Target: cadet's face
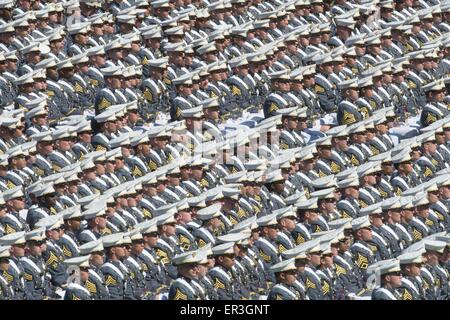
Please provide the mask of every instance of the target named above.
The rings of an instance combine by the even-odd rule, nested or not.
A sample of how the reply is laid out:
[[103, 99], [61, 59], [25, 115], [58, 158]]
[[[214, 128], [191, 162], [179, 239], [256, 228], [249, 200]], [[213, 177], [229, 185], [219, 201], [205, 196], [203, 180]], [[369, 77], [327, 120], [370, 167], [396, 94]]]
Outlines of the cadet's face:
[[25, 207], [25, 201], [23, 197], [19, 198], [16, 198], [8, 201], [7, 204], [12, 207], [13, 210], [17, 212], [24, 209]]
[[25, 244], [21, 244], [19, 245], [13, 245], [11, 248], [11, 255], [19, 258], [25, 256]]
[[407, 222], [412, 220], [414, 216], [414, 211], [409, 209], [403, 209], [401, 213], [402, 218], [406, 221], [407, 221]]
[[369, 241], [372, 240], [372, 231], [370, 229], [364, 228], [362, 229], [361, 229], [357, 232], [360, 232], [361, 239], [365, 241]]
[[385, 277], [390, 279], [387, 279], [390, 283], [393, 288], [397, 288], [401, 286], [402, 284], [401, 280], [402, 278], [400, 274], [396, 275], [387, 275], [389, 276]]
[[441, 197], [444, 199], [450, 199], [450, 187], [448, 186], [443, 186], [439, 188], [439, 192]]
[[289, 231], [291, 231], [290, 232], [294, 230], [296, 226], [296, 217], [287, 217], [289, 218], [285, 218], [281, 219], [280, 223], [282, 227], [283, 227]]

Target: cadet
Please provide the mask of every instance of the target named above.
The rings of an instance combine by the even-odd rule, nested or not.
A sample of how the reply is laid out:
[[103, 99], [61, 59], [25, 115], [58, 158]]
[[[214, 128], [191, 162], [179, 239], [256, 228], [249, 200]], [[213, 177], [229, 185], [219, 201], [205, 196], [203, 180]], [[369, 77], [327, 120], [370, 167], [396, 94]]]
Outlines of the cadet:
[[75, 266], [79, 268], [80, 284], [73, 282], [69, 283], [65, 292], [63, 300], [92, 300], [91, 295], [87, 287], [87, 283], [89, 276], [89, 271], [90, 267], [89, 262], [90, 255], [82, 256], [67, 259], [63, 262], [69, 266]]
[[371, 267], [378, 271], [381, 277], [381, 287], [376, 289], [372, 293], [372, 300], [401, 300], [401, 296], [397, 290], [402, 284], [401, 270], [399, 260], [395, 259], [391, 259], [389, 260], [383, 260], [371, 265]]
[[403, 253], [397, 257], [400, 263], [402, 278], [401, 280], [402, 284], [398, 289], [399, 293], [401, 294], [402, 300], [421, 300], [425, 299], [425, 292], [422, 285], [419, 281], [422, 267], [424, 261], [422, 254], [422, 250], [416, 250], [418, 251], [407, 252]]
[[4, 277], [5, 273], [8, 274], [9, 264], [10, 250], [10, 246], [0, 246], [0, 300], [12, 300], [14, 297], [14, 293], [13, 288]]
[[102, 238], [107, 260], [101, 267], [101, 270], [105, 278], [105, 283], [110, 295], [110, 299], [133, 299], [132, 287], [130, 283], [130, 276], [128, 268], [124, 265], [123, 261], [126, 258], [124, 244], [124, 233], [117, 233], [115, 234], [109, 235]]
[[197, 266], [204, 258], [204, 254], [200, 251], [189, 251], [177, 255], [173, 257], [172, 262], [177, 268], [177, 278], [172, 283], [170, 287], [168, 296], [169, 300], [204, 300], [206, 297], [206, 293], [198, 279]]
[[46, 235], [47, 239], [46, 244], [46, 249], [42, 252], [42, 256], [45, 261], [48, 270], [51, 276], [51, 283], [57, 288], [65, 288], [67, 280], [66, 266], [62, 263], [64, 259], [64, 254], [58, 243], [60, 242], [60, 230], [63, 223], [62, 218], [59, 214], [55, 216], [51, 216], [40, 219], [36, 224], [37, 227], [42, 227], [46, 229]]
[[81, 257], [82, 256], [89, 256], [89, 274], [88, 278], [84, 284], [86, 288], [89, 292], [92, 299], [97, 300], [109, 300], [109, 296], [110, 297], [108, 288], [105, 283], [105, 280], [103, 274], [100, 269], [104, 262], [104, 258], [105, 254], [103, 244], [101, 239], [87, 242], [79, 247]]
[[134, 229], [135, 230], [130, 231], [129, 235], [124, 236], [125, 252], [125, 259], [123, 263], [129, 271], [130, 279], [129, 283], [132, 288], [131, 290], [133, 299], [137, 300], [141, 300], [146, 299], [149, 293], [146, 283], [144, 279], [145, 275], [141, 266], [137, 260], [137, 256], [144, 250], [143, 239], [142, 235], [139, 231]]
[[261, 258], [263, 262], [266, 275], [266, 280], [273, 283], [275, 279], [274, 274], [270, 272], [270, 267], [279, 262], [280, 261], [278, 247], [279, 247], [278, 236], [278, 231], [279, 227], [278, 222], [276, 219], [277, 213], [272, 213], [272, 214], [264, 216], [260, 218], [256, 221], [258, 225], [260, 232], [260, 236], [254, 243], [255, 248], [258, 250], [258, 253]]
[[363, 111], [363, 109], [361, 109], [355, 104], [359, 96], [357, 88], [358, 88], [358, 82], [355, 78], [341, 82], [339, 85], [342, 95], [344, 99], [339, 103], [337, 110], [337, 121], [340, 126], [344, 124], [349, 125], [360, 121], [367, 117]]
[[242, 291], [241, 284], [238, 280], [236, 273], [232, 269], [235, 263], [234, 242], [226, 242], [228, 243], [221, 244], [212, 248], [213, 255], [215, 258], [215, 267], [210, 270], [209, 274], [217, 291], [219, 300], [243, 300], [247, 298]]
[[29, 255], [21, 259], [24, 270], [25, 288], [26, 300], [47, 300], [53, 297], [53, 293], [50, 288], [49, 284], [49, 280], [46, 274], [45, 262], [42, 257], [43, 245], [45, 242], [45, 228], [38, 228], [25, 234], [26, 240], [26, 246], [28, 249]]
[[426, 239], [424, 240], [425, 252], [424, 254], [425, 258], [425, 263], [421, 270], [421, 277], [423, 281], [423, 286], [427, 300], [444, 300], [448, 299], [448, 285], [449, 279], [448, 274], [444, 268], [439, 263], [439, 257], [443, 254], [447, 244], [443, 241]]
[[29, 231], [26, 221], [20, 216], [19, 212], [24, 209], [26, 205], [25, 201], [24, 194], [21, 187], [15, 187], [4, 191], [2, 200], [0, 198], [0, 206], [5, 206], [7, 210], [7, 214], [0, 218], [0, 222], [4, 229], [6, 234], [22, 231]]
[[9, 247], [8, 252], [9, 250], [10, 255], [8, 258], [9, 266], [7, 270], [3, 270], [1, 274], [11, 287], [14, 293], [14, 299], [18, 300], [22, 300], [26, 298], [25, 292], [24, 271], [23, 265], [21, 260], [25, 255], [25, 246], [26, 242], [25, 237], [25, 231], [21, 231], [13, 233], [4, 236], [0, 238], [0, 246]]
[[285, 96], [290, 90], [290, 79], [285, 70], [270, 73], [270, 80], [271, 88], [263, 104], [263, 108], [265, 119], [275, 115], [277, 110], [287, 108], [289, 107], [289, 103]]
[[354, 219], [352, 222], [352, 227], [354, 239], [354, 243], [351, 245], [350, 250], [354, 262], [364, 276], [366, 280], [368, 276], [367, 272], [367, 268], [375, 262], [375, 258], [373, 252], [369, 246], [368, 242], [372, 241], [372, 237], [371, 226], [368, 215]]
[[297, 272], [297, 268], [295, 264], [295, 259], [287, 259], [272, 266], [271, 270], [275, 275], [277, 284], [272, 287], [268, 295], [267, 300], [300, 300], [299, 293], [293, 286], [296, 280]]

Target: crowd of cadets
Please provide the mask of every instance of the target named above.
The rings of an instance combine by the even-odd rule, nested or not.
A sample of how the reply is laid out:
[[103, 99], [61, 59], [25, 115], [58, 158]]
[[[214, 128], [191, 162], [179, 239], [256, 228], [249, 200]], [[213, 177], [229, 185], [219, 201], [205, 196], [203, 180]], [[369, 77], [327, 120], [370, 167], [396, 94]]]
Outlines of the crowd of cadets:
[[[80, 1], [4, 0], [0, 5], [0, 299], [381, 299], [449, 299], [450, 157], [450, 2], [433, 0], [351, 1], [296, 0], [292, 1], [232, 0]], [[371, 283], [372, 275], [379, 274], [379, 283]]]

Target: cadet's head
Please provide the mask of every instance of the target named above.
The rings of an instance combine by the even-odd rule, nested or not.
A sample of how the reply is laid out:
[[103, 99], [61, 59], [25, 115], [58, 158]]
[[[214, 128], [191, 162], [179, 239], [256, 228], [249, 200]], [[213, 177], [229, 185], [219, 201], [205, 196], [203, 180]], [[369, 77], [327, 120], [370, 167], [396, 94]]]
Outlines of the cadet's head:
[[328, 159], [329, 158], [332, 156], [332, 146], [330, 145], [318, 145], [317, 148], [318, 153], [320, 158]]
[[223, 254], [217, 255], [215, 256], [216, 262], [215, 260], [216, 265], [218, 265], [223, 266], [226, 270], [230, 269], [234, 266], [235, 262], [235, 254], [233, 253], [225, 253], [227, 254]]
[[273, 224], [269, 225], [261, 227], [261, 228], [263, 235], [264, 235], [270, 239], [274, 240], [278, 237], [279, 229], [280, 228], [278, 224]]
[[58, 69], [58, 73], [61, 78], [67, 79], [71, 79], [74, 75], [75, 73], [74, 68], [73, 66], [69, 67], [70, 66]]
[[164, 235], [169, 236], [175, 235], [176, 227], [176, 222], [170, 222], [158, 226], [158, 229], [160, 233]]
[[145, 245], [151, 247], [155, 247], [159, 238], [159, 233], [156, 231], [153, 232], [145, 233], [143, 235]]
[[307, 254], [307, 257], [311, 265], [315, 267], [319, 266], [321, 263], [321, 258], [322, 252], [320, 251], [314, 251]]
[[[322, 254], [320, 258], [320, 265], [324, 266], [326, 268], [333, 268], [334, 263], [333, 262], [333, 254], [331, 251], [330, 253]], [[332, 248], [331, 250], [333, 250]]]
[[411, 221], [414, 217], [414, 209], [409, 207], [404, 207], [403, 209], [402, 207], [401, 216], [402, 220], [406, 222], [407, 223]]
[[62, 225], [60, 225], [46, 231], [46, 236], [47, 238], [55, 241], [59, 241], [61, 237], [61, 230], [64, 230]]
[[275, 78], [271, 80], [271, 84], [274, 89], [284, 92], [288, 92], [290, 89], [290, 79], [279, 78]]
[[39, 256], [43, 253], [42, 252], [46, 250], [46, 241], [44, 240], [28, 240], [26, 243], [26, 250], [30, 255], [35, 256]]
[[292, 232], [296, 227], [297, 216], [293, 213], [291, 216], [283, 217], [280, 219], [279, 220], [279, 224], [281, 227], [282, 228], [290, 232]]
[[91, 252], [90, 258], [89, 260], [92, 265], [96, 267], [99, 267], [103, 265], [104, 264], [104, 260], [105, 252], [103, 251], [93, 251], [95, 252]]
[[296, 258], [295, 261], [295, 265], [299, 273], [303, 273], [308, 263], [308, 260], [306, 256], [301, 257], [303, 258]]
[[177, 265], [177, 269], [179, 274], [184, 277], [191, 279], [197, 279], [198, 277], [198, 263], [185, 263], [183, 264]]
[[10, 250], [10, 254], [15, 257], [20, 258], [25, 256], [25, 251], [26, 243], [24, 242], [25, 243], [20, 243], [12, 244]]
[[117, 244], [119, 245], [114, 245], [110, 247], [105, 248], [105, 251], [108, 258], [116, 259], [120, 260], [126, 257], [125, 246], [125, 244]]
[[184, 225], [192, 221], [192, 213], [187, 209], [181, 209], [175, 214], [175, 218], [177, 221], [177, 223]]
[[354, 186], [349, 186], [341, 189], [341, 194], [345, 197], [356, 199], [358, 199], [359, 195], [359, 191], [358, 187]]
[[37, 201], [41, 204], [49, 208], [50, 207], [54, 206], [56, 203], [57, 196], [55, 192], [53, 192], [49, 194], [45, 194], [41, 196], [37, 197]]
[[401, 271], [402, 275], [405, 275], [411, 277], [419, 277], [421, 273], [421, 270], [423, 263], [409, 263], [405, 264], [401, 264]]
[[9, 260], [10, 258], [6, 256], [2, 257], [0, 257], [0, 271], [2, 271], [6, 273], [8, 272], [9, 266]]
[[347, 236], [343, 239], [339, 240], [338, 247], [339, 252], [343, 253], [349, 250], [350, 245], [351, 241], [350, 237], [347, 237]]
[[371, 241], [372, 239], [372, 227], [366, 226], [368, 227], [364, 227], [357, 230], [355, 230], [354, 235], [357, 239], [365, 241]]
[[297, 275], [298, 273], [297, 269], [293, 269], [295, 270], [289, 270], [275, 273], [275, 277], [276, 277], [278, 283], [283, 283], [289, 285], [293, 285], [297, 279]]
[[401, 286], [402, 284], [402, 280], [401, 282], [402, 277], [401, 275], [401, 271], [394, 271], [396, 272], [392, 272], [385, 274], [381, 275], [381, 283], [392, 288], [397, 288]]
[[72, 217], [74, 218], [65, 219], [64, 222], [66, 231], [67, 230], [69, 230], [75, 232], [79, 230], [80, 230], [81, 226], [82, 217]]

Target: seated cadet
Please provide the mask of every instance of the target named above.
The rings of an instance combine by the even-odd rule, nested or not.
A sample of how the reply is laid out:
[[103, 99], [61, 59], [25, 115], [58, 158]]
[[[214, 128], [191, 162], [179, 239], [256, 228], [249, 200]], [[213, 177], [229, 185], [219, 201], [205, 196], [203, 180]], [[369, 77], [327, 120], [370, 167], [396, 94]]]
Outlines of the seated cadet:
[[284, 252], [283, 255], [286, 258], [294, 258], [298, 273], [297, 279], [294, 285], [295, 288], [300, 294], [301, 299], [322, 300], [324, 299], [321, 280], [314, 267], [311, 267], [311, 262], [313, 261], [317, 262], [317, 255], [321, 255], [320, 247], [320, 243], [319, 239], [314, 239], [301, 244], [291, 249]]
[[401, 269], [400, 267], [399, 260], [395, 259], [388, 260], [383, 260], [371, 265], [370, 270], [377, 271], [380, 275], [381, 279], [381, 286], [373, 290], [371, 298], [373, 300], [401, 300], [400, 293], [396, 290], [401, 287], [402, 283]]
[[375, 187], [377, 182], [376, 178], [376, 174], [381, 171], [381, 167], [379, 162], [375, 162], [371, 161], [362, 165], [357, 168], [357, 172], [359, 176], [360, 185], [359, 192], [359, 197], [358, 201], [361, 208], [363, 208], [381, 201], [381, 195]]
[[158, 257], [159, 262], [161, 262], [166, 268], [169, 276], [173, 279], [175, 279], [176, 275], [175, 267], [170, 264], [172, 257], [182, 251], [179, 245], [178, 240], [176, 237], [176, 221], [174, 217], [177, 211], [175, 207], [173, 207], [160, 212], [166, 212], [158, 217], [157, 224], [158, 228], [158, 232], [160, 236], [155, 247], [155, 251]]
[[342, 95], [344, 99], [339, 103], [337, 110], [337, 121], [340, 126], [344, 124], [348, 125], [362, 121], [364, 118], [364, 116], [356, 104], [355, 104], [357, 100], [359, 95], [358, 90], [358, 83], [357, 79], [352, 79], [341, 82], [339, 85]]
[[205, 253], [199, 250], [198, 250], [181, 253], [173, 257], [172, 262], [177, 267], [177, 276], [170, 286], [168, 298], [170, 300], [206, 300], [206, 292], [203, 287], [202, 287], [198, 278], [197, 266], [205, 257]]
[[199, 263], [197, 267], [198, 277], [199, 281], [205, 292], [205, 298], [209, 300], [218, 300], [218, 295], [213, 282], [209, 274], [209, 270], [210, 270], [214, 267], [215, 261], [211, 248], [211, 245], [208, 244], [200, 250], [197, 251], [202, 252], [203, 259]]
[[423, 175], [425, 181], [429, 181], [430, 177], [434, 176], [436, 172], [446, 168], [449, 165], [445, 163], [445, 160], [439, 151], [437, 150], [435, 134], [434, 132], [427, 132], [421, 140], [422, 152], [422, 156], [418, 159], [417, 164], [420, 168]]
[[201, 227], [194, 230], [193, 234], [199, 247], [201, 248], [208, 244], [215, 245], [216, 241], [215, 237], [218, 235], [221, 228], [221, 223], [220, 219], [221, 211], [221, 207], [222, 207], [220, 203], [216, 203], [205, 208], [201, 209], [196, 212], [196, 217], [201, 223]]
[[109, 300], [109, 292], [107, 287], [105, 281], [103, 274], [100, 269], [104, 262], [104, 249], [103, 244], [101, 239], [96, 239], [98, 240], [91, 241], [84, 244], [79, 247], [81, 257], [87, 255], [90, 257], [89, 262], [89, 274], [88, 278], [85, 283], [85, 286], [88, 290], [90, 294], [92, 299], [97, 300]]
[[[331, 243], [332, 251], [336, 250], [336, 254], [333, 256], [333, 260], [335, 273], [335, 289], [336, 299], [343, 299], [350, 293], [356, 294], [362, 290], [365, 284], [352, 259], [352, 257], [349, 251], [350, 243], [350, 238], [345, 235], [346, 230], [351, 229], [351, 219], [338, 219], [342, 221], [335, 220], [332, 222], [340, 222], [335, 226], [340, 226], [336, 229], [337, 235]], [[334, 228], [334, 223], [332, 227], [330, 222], [330, 227]]]
[[13, 287], [9, 284], [5, 276], [8, 276], [9, 263], [10, 251], [11, 246], [6, 246], [0, 245], [0, 300], [11, 300], [15, 299]]
[[172, 84], [173, 84], [175, 88], [176, 94], [175, 98], [172, 100], [170, 108], [170, 116], [172, 121], [182, 120], [182, 111], [192, 109], [196, 104], [192, 99], [192, 74], [188, 73], [187, 74], [180, 76], [177, 78], [172, 80]]
[[346, 152], [348, 158], [353, 166], [358, 166], [366, 162], [371, 155], [372, 157], [372, 152], [366, 144], [367, 140], [366, 132], [367, 133], [365, 126], [365, 122], [359, 122], [361, 123], [356, 123], [348, 128], [349, 132], [349, 139], [350, 137], [349, 143], [350, 145]]
[[130, 283], [133, 299], [140, 300], [147, 300], [150, 293], [147, 287], [144, 279], [145, 273], [141, 265], [137, 261], [137, 255], [141, 253], [144, 248], [142, 234], [136, 229], [134, 229], [129, 232], [129, 235], [124, 236], [125, 252], [125, 259], [122, 261], [129, 271], [130, 279]]
[[367, 270], [368, 266], [375, 262], [375, 258], [373, 252], [369, 246], [368, 242], [372, 240], [371, 224], [368, 216], [365, 216], [354, 219], [352, 222], [352, 226], [354, 241], [350, 248], [353, 260], [359, 270], [363, 275], [365, 281], [368, 277]]
[[396, 197], [392, 197], [384, 200], [382, 204], [384, 223], [385, 226], [390, 228], [395, 234], [399, 239], [399, 243], [400, 251], [412, 244], [413, 239], [408, 229], [402, 223], [402, 217], [401, 215], [402, 209], [408, 205], [402, 203], [400, 198]]
[[235, 263], [234, 242], [226, 242], [228, 243], [221, 244], [212, 248], [213, 255], [215, 258], [215, 267], [210, 270], [209, 274], [217, 291], [219, 300], [245, 300], [250, 297], [244, 295], [236, 273], [231, 270]]
[[394, 189], [394, 193], [399, 197], [405, 190], [416, 187], [420, 182], [416, 176], [413, 171], [413, 166], [411, 162], [411, 157], [408, 150], [405, 150], [392, 157], [392, 161], [397, 171], [392, 174], [390, 182]]
[[143, 236], [144, 244], [144, 249], [138, 257], [139, 262], [146, 273], [145, 280], [150, 291], [155, 293], [155, 298], [158, 299], [161, 294], [165, 293], [168, 289], [167, 285], [170, 281], [163, 263], [158, 261], [158, 257], [154, 249], [156, 247], [159, 236], [158, 233], [157, 223], [156, 219], [152, 219], [139, 224], [135, 227], [140, 229]]
[[25, 288], [26, 300], [47, 300], [54, 297], [54, 294], [50, 287], [48, 278], [46, 275], [45, 266], [45, 262], [42, 256], [43, 249], [43, 245], [45, 242], [45, 228], [38, 228], [25, 234], [26, 242], [26, 247], [28, 251], [27, 256], [22, 258], [21, 260], [24, 272]]
[[42, 227], [46, 229], [46, 234], [47, 240], [45, 249], [42, 253], [42, 257], [51, 276], [51, 284], [57, 289], [65, 288], [67, 284], [67, 268], [62, 262], [64, 259], [64, 255], [63, 251], [59, 245], [60, 239], [60, 230], [64, 222], [59, 214], [53, 216], [45, 217], [41, 219], [36, 223], [36, 227]]
[[265, 271], [266, 280], [273, 283], [275, 279], [274, 274], [270, 271], [270, 267], [280, 261], [278, 247], [279, 247], [278, 236], [279, 225], [276, 219], [277, 213], [275, 212], [257, 219], [256, 222], [259, 228], [260, 236], [254, 243], [255, 248], [258, 250], [258, 254], [261, 258], [263, 262]]
[[283, 194], [285, 187], [285, 183], [286, 179], [282, 174], [280, 168], [279, 170], [275, 170], [269, 173], [266, 177], [265, 184], [269, 192], [269, 205], [271, 210], [276, 210], [282, 208], [286, 206], [284, 199]]
[[[337, 239], [339, 231], [333, 231], [331, 232], [323, 232], [323, 234], [320, 238], [319, 236], [320, 242], [321, 255], [317, 253], [315, 258], [319, 264], [317, 266], [317, 273], [321, 279], [322, 291], [324, 296], [324, 300], [336, 300], [337, 292], [338, 287], [337, 287], [336, 283], [333, 259], [335, 247], [332, 247], [332, 242], [337, 243], [338, 241]], [[342, 231], [342, 238], [344, 235]]]
[[398, 289], [401, 296], [402, 300], [425, 300], [425, 292], [422, 285], [420, 281], [421, 269], [424, 262], [423, 255], [422, 257], [423, 250], [420, 249], [416, 251], [408, 252], [403, 253], [397, 257], [400, 263], [402, 277], [401, 281], [402, 285]]
[[2, 270], [1, 274], [7, 282], [13, 291], [13, 298], [16, 300], [22, 300], [26, 298], [25, 293], [25, 288], [23, 274], [23, 266], [21, 260], [25, 255], [25, 246], [26, 242], [25, 237], [25, 231], [20, 231], [13, 233], [4, 236], [0, 238], [0, 244], [3, 248], [8, 247], [7, 251], [11, 254], [7, 257], [8, 259], [8, 268], [3, 268], [6, 270]]
[[268, 295], [267, 300], [300, 300], [300, 296], [298, 291], [293, 287], [294, 282], [295, 283], [298, 272], [295, 263], [295, 259], [287, 259], [272, 266], [271, 270], [275, 275], [276, 280], [276, 284], [272, 287]]
[[381, 202], [371, 205], [365, 208], [361, 209], [360, 214], [362, 216], [368, 216], [371, 223], [372, 239], [367, 241], [368, 246], [372, 250], [374, 257], [376, 261], [385, 260], [392, 258], [393, 256], [391, 244], [397, 252], [400, 250], [398, 247], [399, 246], [397, 241], [391, 234], [387, 237], [385, 233], [381, 232], [386, 232], [385, 230], [381, 231], [381, 228], [383, 224], [382, 219], [382, 215]]
[[94, 119], [98, 127], [95, 134], [92, 139], [92, 145], [96, 151], [101, 151], [110, 150], [111, 148], [110, 144], [110, 140], [116, 138], [117, 128], [115, 121], [117, 120], [116, 116], [116, 112], [113, 107], [112, 110], [107, 110], [97, 115]]
[[285, 70], [281, 70], [270, 74], [270, 83], [271, 87], [269, 92], [263, 104], [263, 109], [265, 118], [271, 117], [275, 115], [277, 110], [287, 108], [289, 107], [289, 101], [285, 98], [285, 94], [289, 92], [290, 88], [290, 77], [287, 75]]
[[445, 118], [449, 113], [448, 109], [443, 102], [444, 102], [445, 93], [445, 88], [444, 84], [442, 80], [438, 80], [426, 85], [422, 87], [425, 92], [428, 103], [423, 107], [420, 117], [420, 124], [424, 127], [428, 126], [433, 123], [440, 119]]
[[123, 262], [125, 258], [124, 237], [123, 232], [105, 236], [102, 239], [107, 261], [101, 266], [101, 270], [105, 278], [105, 284], [109, 291], [110, 299], [114, 300], [133, 299], [132, 288], [130, 281], [130, 276], [128, 268], [125, 266]]
[[6, 214], [0, 217], [0, 223], [3, 227], [6, 234], [10, 234], [15, 232], [24, 231], [29, 231], [29, 227], [25, 220], [20, 216], [19, 212], [25, 208], [26, 204], [23, 191], [21, 187], [15, 187], [7, 190], [3, 192], [2, 200], [0, 200], [0, 206], [4, 206], [6, 210]]
[[446, 249], [447, 243], [443, 241], [424, 239], [425, 252], [424, 255], [425, 261], [424, 265], [421, 269], [421, 275], [423, 286], [425, 290], [425, 295], [427, 300], [448, 300], [449, 296], [449, 277], [447, 272], [440, 264], [440, 258]]
[[42, 218], [51, 215], [57, 214], [57, 207], [56, 194], [54, 189], [51, 183], [50, 184], [38, 185], [30, 192], [36, 197], [36, 206], [29, 210], [27, 215], [26, 220], [29, 225], [32, 230], [36, 223]]
[[59, 129], [52, 133], [52, 137], [55, 142], [55, 148], [53, 152], [48, 155], [48, 160], [50, 161], [55, 172], [60, 172], [62, 168], [70, 165], [76, 161], [76, 158], [71, 149], [71, 142], [70, 142], [73, 138], [69, 127], [65, 128]]
[[437, 221], [430, 216], [430, 203], [426, 194], [424, 193], [418, 193], [413, 201], [414, 211], [414, 217], [409, 222], [411, 229], [411, 234], [414, 242], [419, 241], [425, 238], [432, 233], [437, 223]]
[[300, 147], [304, 145], [304, 139], [299, 135], [295, 129], [297, 128], [299, 111], [298, 106], [294, 107], [281, 109], [274, 111], [275, 115], [282, 115], [282, 129], [280, 133], [280, 140], [279, 144], [281, 149], [288, 149]]
[[336, 105], [339, 101], [339, 95], [336, 89], [336, 85], [329, 80], [330, 76], [333, 72], [333, 61], [330, 54], [326, 53], [327, 54], [323, 54], [315, 56], [314, 59], [317, 57], [316, 61], [317, 73], [315, 77], [315, 88], [314, 86], [315, 94], [318, 96], [321, 109], [322, 112], [329, 113], [336, 111]]
[[295, 245], [295, 241], [292, 237], [292, 232], [295, 230], [296, 226], [297, 217], [295, 212], [291, 206], [286, 208], [280, 209], [273, 212], [273, 213], [277, 212], [277, 220], [279, 224], [280, 229], [278, 233], [278, 251], [281, 253], [288, 249], [292, 249]]
[[319, 209], [317, 203], [318, 199], [316, 196], [305, 201], [300, 202], [296, 204], [297, 210], [297, 215], [299, 219], [305, 226], [311, 234], [318, 232], [325, 231], [329, 230], [329, 227], [324, 217], [319, 213]]
[[79, 271], [79, 278], [80, 282], [79, 284], [70, 281], [64, 294], [64, 300], [91, 300], [93, 299], [87, 287], [88, 287], [87, 282], [89, 278], [89, 271], [90, 267], [89, 262], [90, 255], [84, 255], [86, 256], [81, 256], [67, 259], [63, 262], [68, 266], [74, 266], [78, 267]]
[[197, 245], [193, 233], [190, 229], [189, 223], [192, 222], [192, 213], [190, 209], [188, 204], [187, 199], [183, 199], [183, 200], [176, 202], [177, 213], [175, 215], [175, 219], [177, 220], [176, 233], [180, 245], [183, 250], [188, 251], [196, 249]]

